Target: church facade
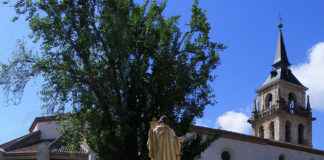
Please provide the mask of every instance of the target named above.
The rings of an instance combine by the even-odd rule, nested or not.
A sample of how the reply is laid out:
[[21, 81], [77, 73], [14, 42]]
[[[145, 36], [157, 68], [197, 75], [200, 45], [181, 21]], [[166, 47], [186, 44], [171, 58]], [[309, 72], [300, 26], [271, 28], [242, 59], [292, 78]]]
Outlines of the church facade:
[[313, 148], [312, 139], [312, 123], [315, 119], [312, 115], [312, 111], [308, 96], [306, 96], [307, 89], [295, 76], [289, 68], [290, 64], [287, 54], [282, 31], [283, 25], [279, 24], [279, 36], [276, 53], [271, 72], [266, 80], [257, 90], [251, 118], [247, 121], [251, 124], [253, 131], [253, 136], [241, 134], [215, 129], [200, 127], [195, 127], [195, 132], [203, 134], [215, 134], [219, 137], [205, 150], [201, 156], [201, 160], [324, 160], [324, 151]]

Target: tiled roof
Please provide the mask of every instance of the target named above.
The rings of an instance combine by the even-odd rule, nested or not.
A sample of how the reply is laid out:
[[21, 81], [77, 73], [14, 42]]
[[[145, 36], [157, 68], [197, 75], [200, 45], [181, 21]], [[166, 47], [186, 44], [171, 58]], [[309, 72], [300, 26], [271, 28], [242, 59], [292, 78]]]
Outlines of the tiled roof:
[[41, 142], [41, 132], [39, 131], [35, 132], [33, 132], [23, 136], [10, 141], [1, 145], [0, 144], [0, 148], [1, 148], [8, 152], [9, 151], [17, 150], [18, 149], [28, 147]]
[[77, 149], [75, 148], [64, 144], [63, 140], [62, 142], [62, 137], [61, 137], [57, 139], [50, 144], [50, 150], [51, 152], [68, 153], [86, 153], [88, 152], [81, 147]]
[[37, 132], [33, 132], [24, 136], [21, 137], [0, 145], [0, 148], [4, 149], [7, 152], [36, 152], [37, 150], [37, 144], [45, 142], [49, 142], [51, 152], [70, 153], [86, 153], [88, 152], [81, 148], [79, 149], [75, 149], [66, 145], [62, 142], [61, 138], [49, 140], [42, 140], [41, 137], [41, 133], [42, 132], [38, 131]]
[[260, 89], [268, 86], [277, 82], [281, 80], [288, 82], [289, 82], [298, 86], [300, 86], [306, 89], [307, 89], [293, 74], [291, 70], [287, 68], [285, 69], [278, 68], [280, 69], [273, 70], [269, 76], [267, 77], [266, 81], [265, 81]]

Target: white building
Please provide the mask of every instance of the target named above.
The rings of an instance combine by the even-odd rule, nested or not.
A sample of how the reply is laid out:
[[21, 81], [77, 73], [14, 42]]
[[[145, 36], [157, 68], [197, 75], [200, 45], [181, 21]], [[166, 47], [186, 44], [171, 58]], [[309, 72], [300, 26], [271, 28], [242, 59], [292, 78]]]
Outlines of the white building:
[[307, 88], [295, 77], [289, 67], [290, 65], [285, 46], [282, 30], [283, 25], [279, 24], [279, 38], [274, 62], [272, 66], [273, 68], [268, 77], [258, 90], [252, 115], [248, 122], [252, 125], [254, 136], [245, 135], [226, 131], [201, 127], [194, 127], [195, 133], [208, 134], [216, 134], [218, 138], [205, 150], [201, 156], [201, 160], [324, 160], [324, 151], [313, 148], [312, 139], [312, 121], [316, 120], [312, 116], [312, 112], [308, 97], [306, 93]]
[[56, 116], [48, 116], [46, 117], [37, 117], [32, 124], [29, 130], [28, 134], [10, 141], [6, 143], [0, 145], [0, 160], [94, 160], [94, 154], [86, 145], [82, 145], [79, 150], [75, 150], [63, 144], [61, 140], [61, 135], [59, 131], [59, 125], [58, 120]]

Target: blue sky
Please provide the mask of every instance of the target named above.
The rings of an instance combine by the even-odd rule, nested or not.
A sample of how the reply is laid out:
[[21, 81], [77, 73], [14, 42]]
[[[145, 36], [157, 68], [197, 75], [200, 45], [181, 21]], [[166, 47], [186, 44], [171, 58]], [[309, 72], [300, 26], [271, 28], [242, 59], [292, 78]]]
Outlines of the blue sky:
[[[312, 47], [314, 52], [314, 60], [321, 59], [324, 64], [321, 47], [315, 51], [314, 46], [324, 42], [324, 9], [323, 11], [324, 1], [320, 0], [305, 1], [307, 0], [294, 1], [270, 0], [266, 1], [254, 0], [241, 1], [227, 0], [201, 0], [201, 6], [206, 10], [212, 29], [212, 39], [222, 42], [229, 48], [221, 53], [221, 63], [215, 73], [217, 77], [212, 84], [216, 96], [217, 104], [206, 109], [204, 117], [198, 123], [212, 127], [219, 127], [219, 118], [227, 114], [223, 113], [236, 113], [234, 118], [248, 116], [255, 94], [255, 89], [259, 87], [265, 79], [271, 69], [271, 65], [273, 60], [278, 33], [276, 26], [278, 22], [278, 14], [281, 13], [285, 26], [284, 31], [287, 49], [289, 58], [292, 64], [297, 65], [296, 70], [301, 79], [311, 86], [315, 91], [321, 83], [317, 81], [313, 82], [309, 77], [315, 77], [312, 79], [319, 79], [318, 74], [309, 76], [304, 70], [313, 73], [324, 68], [318, 65], [310, 66], [312, 59], [310, 56]], [[38, 82], [34, 81], [28, 85], [21, 104], [17, 106], [7, 105], [4, 96], [0, 92], [0, 125], [1, 129], [0, 138], [0, 143], [25, 134], [34, 118], [42, 114], [39, 97], [37, 93], [39, 86]], [[16, 41], [22, 38], [29, 41], [28, 36], [29, 31], [26, 22], [20, 21], [13, 23], [9, 20], [14, 16], [13, 8], [0, 6], [0, 62], [7, 62], [11, 54], [15, 49]], [[315, 102], [314, 116], [318, 117], [314, 124], [314, 144], [316, 148], [324, 149], [324, 139], [320, 137], [324, 130], [322, 126], [324, 125], [324, 102], [319, 100]], [[178, 15], [182, 16], [180, 25], [185, 27], [185, 22], [189, 19], [190, 13], [191, 0], [169, 0], [169, 4], [167, 10], [166, 15]], [[317, 97], [323, 90], [316, 91], [310, 93]]]

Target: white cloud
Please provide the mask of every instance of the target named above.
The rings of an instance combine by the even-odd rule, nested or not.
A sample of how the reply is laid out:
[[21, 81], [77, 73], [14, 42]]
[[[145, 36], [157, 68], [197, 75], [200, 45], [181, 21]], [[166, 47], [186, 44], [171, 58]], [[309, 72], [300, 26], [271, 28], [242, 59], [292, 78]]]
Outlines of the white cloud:
[[309, 88], [308, 93], [310, 96], [311, 104], [314, 109], [320, 110], [324, 111], [324, 42], [320, 42], [322, 43], [318, 43], [309, 50], [308, 61], [305, 63], [293, 66], [292, 69], [297, 78], [307, 87]]
[[209, 125], [209, 120], [203, 119], [198, 119], [195, 121], [195, 125], [205, 127], [209, 127], [209, 126], [208, 123]]
[[216, 125], [221, 129], [222, 129], [234, 132], [243, 133], [248, 134], [250, 131], [250, 124], [246, 121], [248, 120], [248, 116], [246, 114], [239, 112], [231, 111], [227, 111], [229, 112], [225, 112], [224, 114], [217, 118], [217, 120]]

